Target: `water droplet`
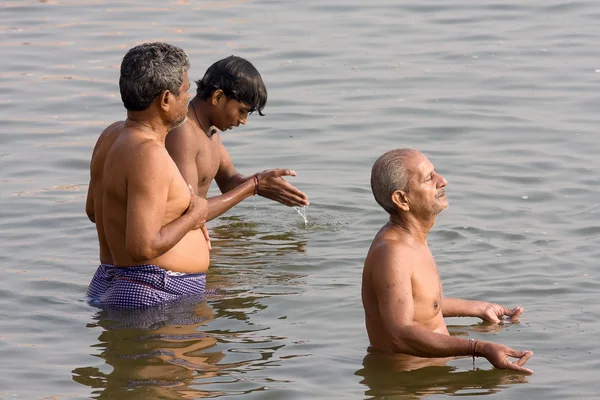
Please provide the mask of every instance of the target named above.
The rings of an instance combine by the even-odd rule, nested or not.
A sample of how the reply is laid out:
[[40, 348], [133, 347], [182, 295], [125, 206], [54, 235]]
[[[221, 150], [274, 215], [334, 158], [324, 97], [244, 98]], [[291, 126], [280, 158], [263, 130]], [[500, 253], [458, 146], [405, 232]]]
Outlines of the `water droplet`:
[[296, 209], [296, 210], [303, 219], [306, 227], [308, 223], [306, 212], [307, 206], [300, 206], [302, 207], [295, 206], [294, 209]]

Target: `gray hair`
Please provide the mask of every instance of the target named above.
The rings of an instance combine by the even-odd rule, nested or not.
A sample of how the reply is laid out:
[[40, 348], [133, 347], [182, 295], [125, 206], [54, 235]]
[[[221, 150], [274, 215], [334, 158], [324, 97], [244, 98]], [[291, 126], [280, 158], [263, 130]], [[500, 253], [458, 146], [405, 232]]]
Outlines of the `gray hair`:
[[147, 109], [152, 103], [165, 89], [178, 97], [183, 80], [183, 75], [190, 65], [188, 55], [181, 48], [166, 43], [156, 42], [142, 44], [131, 48], [124, 57], [121, 64], [119, 84], [122, 100], [126, 109], [130, 111], [142, 111]]
[[377, 202], [384, 210], [390, 214], [397, 214], [396, 205], [392, 201], [392, 195], [394, 191], [401, 190], [407, 191], [408, 183], [412, 173], [407, 169], [406, 164], [409, 159], [419, 151], [408, 148], [405, 148], [388, 151], [377, 159], [372, 168], [371, 175], [371, 187], [374, 197]]

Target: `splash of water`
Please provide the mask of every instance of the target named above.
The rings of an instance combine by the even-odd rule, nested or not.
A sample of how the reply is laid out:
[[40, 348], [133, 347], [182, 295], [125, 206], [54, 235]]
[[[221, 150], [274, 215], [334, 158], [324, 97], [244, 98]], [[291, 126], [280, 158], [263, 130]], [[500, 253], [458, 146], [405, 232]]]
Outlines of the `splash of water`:
[[307, 206], [303, 206], [299, 207], [300, 206], [295, 206], [294, 209], [296, 209], [296, 210], [303, 219], [306, 227], [307, 223], [308, 225], [308, 221], [306, 213]]

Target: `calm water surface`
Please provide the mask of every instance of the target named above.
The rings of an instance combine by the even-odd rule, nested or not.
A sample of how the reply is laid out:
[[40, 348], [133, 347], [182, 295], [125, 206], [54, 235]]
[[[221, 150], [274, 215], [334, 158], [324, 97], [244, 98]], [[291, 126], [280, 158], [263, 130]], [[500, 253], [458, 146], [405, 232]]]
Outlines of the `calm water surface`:
[[[308, 0], [187, 1], [5, 0], [0, 4], [0, 276], [0, 399], [182, 399], [241, 396], [250, 399], [394, 399], [459, 396], [511, 399], [598, 399], [598, 333], [600, 329], [599, 200], [600, 3], [593, 1], [476, 2]], [[145, 313], [104, 313], [86, 304], [84, 295], [97, 263], [96, 231], [83, 213], [91, 149], [104, 126], [125, 116], [118, 91], [118, 68], [125, 51], [140, 42], [164, 40], [187, 49], [191, 60], [190, 78], [199, 79], [210, 63], [233, 53], [247, 58], [261, 71], [270, 93], [265, 117], [251, 116], [248, 125], [222, 135], [239, 171], [249, 174], [271, 167], [290, 167], [299, 174], [292, 181], [310, 196], [307, 226], [295, 210], [260, 199], [250, 199], [210, 225], [214, 248], [208, 285], [219, 291], [203, 301]], [[424, 150], [448, 181], [449, 209], [441, 215], [429, 241], [439, 266], [447, 295], [525, 306], [521, 324], [491, 328], [474, 319], [448, 319], [452, 334], [493, 341], [536, 352], [527, 365], [536, 373], [530, 377], [492, 369], [488, 361], [463, 359], [406, 373], [387, 359], [368, 357], [359, 286], [362, 263], [372, 237], [387, 218], [373, 200], [369, 186], [370, 165], [382, 152], [401, 146]]]

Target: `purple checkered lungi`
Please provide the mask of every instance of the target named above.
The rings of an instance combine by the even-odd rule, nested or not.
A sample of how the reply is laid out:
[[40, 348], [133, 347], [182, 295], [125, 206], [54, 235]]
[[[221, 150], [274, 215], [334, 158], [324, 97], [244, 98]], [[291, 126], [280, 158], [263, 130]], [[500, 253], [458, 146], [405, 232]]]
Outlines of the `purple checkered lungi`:
[[101, 264], [98, 268], [88, 288], [87, 294], [92, 305], [100, 307], [125, 309], [150, 307], [180, 299], [185, 296], [203, 296], [205, 292], [206, 280], [206, 273], [188, 274], [169, 271], [154, 265], [143, 265], [128, 267], [116, 267], [111, 265]]

